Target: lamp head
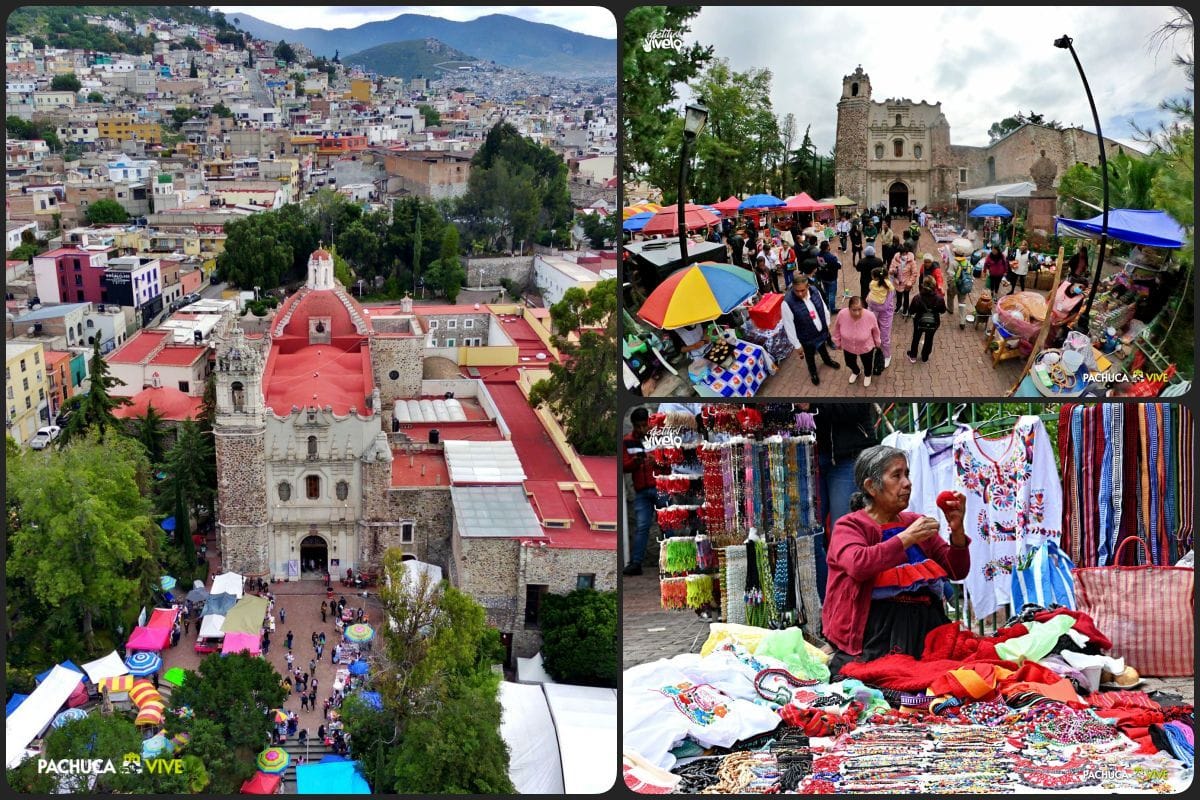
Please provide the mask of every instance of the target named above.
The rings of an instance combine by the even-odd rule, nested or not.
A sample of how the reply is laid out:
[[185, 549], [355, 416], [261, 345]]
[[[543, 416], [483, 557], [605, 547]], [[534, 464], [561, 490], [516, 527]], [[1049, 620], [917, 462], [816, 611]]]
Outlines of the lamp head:
[[1061, 49], [1069, 49], [1073, 43], [1073, 39], [1067, 35], [1064, 35], [1054, 41], [1054, 46]]
[[699, 102], [687, 104], [685, 112], [684, 131], [686, 136], [690, 139], [694, 139], [702, 130], [706, 122], [708, 114], [708, 110], [704, 105]]

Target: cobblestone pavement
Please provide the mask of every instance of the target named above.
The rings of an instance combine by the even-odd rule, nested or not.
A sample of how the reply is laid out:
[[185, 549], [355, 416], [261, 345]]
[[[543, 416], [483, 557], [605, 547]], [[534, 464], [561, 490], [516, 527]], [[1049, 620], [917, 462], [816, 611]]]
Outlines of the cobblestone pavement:
[[687, 652], [698, 652], [708, 635], [708, 623], [700, 619], [693, 610], [667, 611], [660, 607], [658, 576], [653, 568], [647, 568], [644, 574], [639, 576], [622, 576], [621, 587], [623, 668], [627, 669], [638, 664]]
[[[779, 371], [766, 381], [758, 396], [877, 398], [933, 397], [944, 398], [972, 397], [991, 398], [1008, 396], [1021, 373], [1026, 359], [1011, 359], [994, 367], [986, 346], [987, 339], [982, 322], [977, 330], [970, 325], [960, 330], [955, 317], [947, 314], [937, 332], [929, 362], [910, 363], [905, 354], [911, 342], [913, 321], [896, 316], [893, 321], [891, 365], [881, 375], [873, 377], [871, 387], [864, 387], [862, 377], [853, 385], [848, 383], [849, 374], [840, 351], [830, 351], [842, 368], [835, 371], [818, 363], [819, 386], [812, 385], [803, 355], [798, 350], [779, 365]], [[850, 265], [850, 254], [836, 251], [836, 238], [833, 249], [844, 264], [837, 290], [841, 293], [848, 287], [857, 294], [860, 276]], [[917, 254], [918, 260], [925, 252], [936, 253], [938, 246], [929, 232], [923, 229]], [[983, 279], [976, 279], [970, 302], [971, 309], [985, 284]], [[895, 222], [893, 228], [899, 238], [907, 223]], [[1049, 285], [1043, 277], [1041, 294], [1047, 294]], [[839, 297], [839, 309], [845, 302]]]

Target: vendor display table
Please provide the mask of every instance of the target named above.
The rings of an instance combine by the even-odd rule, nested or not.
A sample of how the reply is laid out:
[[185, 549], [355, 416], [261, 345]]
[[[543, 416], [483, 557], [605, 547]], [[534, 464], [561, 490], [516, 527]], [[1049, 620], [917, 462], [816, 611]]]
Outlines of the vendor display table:
[[769, 353], [761, 347], [750, 342], [738, 341], [734, 347], [734, 356], [732, 362], [727, 367], [707, 362], [707, 370], [694, 385], [698, 394], [711, 397], [753, 397], [768, 377], [778, 370]]
[[793, 352], [794, 348], [788, 339], [781, 320], [773, 329], [762, 329], [749, 320], [740, 328], [739, 337], [744, 340], [763, 347], [777, 363], [785, 359]]
[[334, 683], [332, 688], [334, 692], [344, 691], [347, 682], [349, 678], [349, 669], [340, 669], [336, 671]]

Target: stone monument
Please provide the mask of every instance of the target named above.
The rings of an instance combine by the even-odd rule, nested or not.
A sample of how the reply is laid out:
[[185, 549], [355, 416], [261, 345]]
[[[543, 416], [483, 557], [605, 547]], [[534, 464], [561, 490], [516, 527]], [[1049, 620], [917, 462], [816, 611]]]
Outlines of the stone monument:
[[1057, 167], [1051, 159], [1047, 158], [1045, 150], [1041, 150], [1039, 159], [1030, 167], [1030, 175], [1036, 186], [1029, 199], [1029, 208], [1026, 228], [1031, 246], [1037, 248], [1044, 245], [1047, 239], [1054, 229], [1054, 217], [1056, 210], [1057, 194], [1052, 185], [1057, 173]]

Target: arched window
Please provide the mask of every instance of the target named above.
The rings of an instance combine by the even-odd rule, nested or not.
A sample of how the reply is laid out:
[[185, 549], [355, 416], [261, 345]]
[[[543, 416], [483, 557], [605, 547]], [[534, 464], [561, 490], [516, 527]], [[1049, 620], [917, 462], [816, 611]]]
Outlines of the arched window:
[[90, 319], [86, 319], [86, 325], [88, 329], [94, 328], [94, 320]]
[[279, 483], [277, 487], [278, 496], [280, 500], [285, 502], [290, 500], [291, 496], [291, 484], [285, 481]]
[[244, 411], [244, 387], [242, 383], [234, 381], [231, 385], [231, 400], [234, 411], [239, 412]]
[[859, 92], [859, 84], [856, 82], [851, 84], [851, 96], [856, 97]]
[[316, 436], [309, 436], [307, 439], [307, 457], [310, 459], [316, 459], [318, 456], [318, 444]]
[[307, 499], [320, 499], [320, 477], [315, 475], [310, 475], [305, 477], [306, 495]]
[[914, 157], [918, 159], [922, 158], [923, 149], [921, 145], [914, 145], [913, 151]]
[[338, 500], [344, 501], [348, 498], [349, 486], [348, 482], [343, 480], [338, 482], [336, 485], [336, 495]]
[[881, 143], [875, 145], [875, 159], [879, 160], [883, 159], [884, 155], [884, 147]]
[[902, 117], [901, 113], [896, 115], [896, 120], [895, 125], [898, 127], [902, 126]]
[[893, 141], [894, 149], [894, 156], [898, 158], [903, 157], [904, 149], [904, 143], [902, 139], [897, 139]]

